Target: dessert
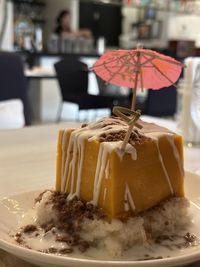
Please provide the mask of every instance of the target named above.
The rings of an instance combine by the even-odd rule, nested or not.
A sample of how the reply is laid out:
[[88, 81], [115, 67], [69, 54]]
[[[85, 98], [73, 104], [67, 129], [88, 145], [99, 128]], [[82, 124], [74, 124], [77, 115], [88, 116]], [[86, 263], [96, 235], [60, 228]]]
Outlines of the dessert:
[[175, 134], [159, 126], [147, 123], [141, 121], [142, 129], [133, 131], [125, 151], [121, 151], [121, 146], [127, 131], [128, 125], [119, 118], [106, 118], [86, 126], [80, 129], [69, 129], [59, 132], [57, 155], [57, 169], [56, 190], [69, 193], [69, 198], [76, 196], [85, 202], [89, 202], [104, 209], [107, 215], [112, 218], [117, 218], [122, 216], [129, 211], [135, 215], [148, 209], [173, 196], [180, 197], [184, 197], [183, 180], [183, 160], [182, 141], [181, 136]]
[[58, 136], [57, 157], [56, 190], [47, 190], [38, 197], [32, 210], [26, 215], [21, 227], [15, 236], [17, 242], [26, 247], [48, 253], [54, 253], [62, 255], [78, 255], [82, 257], [90, 257], [104, 259], [132, 259], [136, 260], [158, 258], [169, 255], [165, 254], [155, 254], [159, 245], [165, 249], [190, 246], [197, 243], [196, 237], [188, 232], [191, 219], [189, 213], [189, 203], [184, 196], [184, 180], [182, 140], [180, 136], [160, 126], [140, 121], [141, 129], [133, 128], [128, 144], [122, 150], [122, 144], [128, 129], [128, 124], [118, 117], [102, 118], [96, 122], [85, 125], [78, 129], [70, 129], [60, 130]]

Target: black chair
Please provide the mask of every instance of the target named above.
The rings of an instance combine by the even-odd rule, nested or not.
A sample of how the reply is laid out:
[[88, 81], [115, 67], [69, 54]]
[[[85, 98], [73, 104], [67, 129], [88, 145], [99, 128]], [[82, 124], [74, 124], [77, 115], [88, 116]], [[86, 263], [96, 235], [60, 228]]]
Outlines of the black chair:
[[[120, 91], [120, 86], [112, 85], [113, 84], [108, 84], [104, 81], [98, 76], [96, 74], [96, 77], [99, 89], [100, 94], [110, 99], [113, 103], [114, 104], [119, 106], [123, 106], [129, 108], [130, 108], [131, 104], [130, 94], [125, 95], [123, 95]], [[127, 88], [127, 90], [131, 90], [129, 89]]]
[[0, 101], [12, 99], [19, 99], [23, 102], [24, 110], [25, 124], [30, 126], [31, 122], [30, 107], [27, 94], [27, 84], [23, 69], [23, 64], [21, 60], [20, 56], [14, 53], [6, 52], [0, 52]]
[[70, 102], [74, 103], [78, 105], [79, 110], [98, 109], [103, 108], [107, 108], [111, 109], [113, 105], [113, 99], [105, 96], [88, 94], [88, 80], [89, 72], [87, 64], [79, 61], [75, 58], [66, 58], [54, 64], [61, 92], [62, 100], [58, 110], [57, 121], [61, 121], [60, 120], [63, 104], [63, 102]]
[[177, 98], [177, 91], [175, 87], [173, 86], [169, 86], [171, 87], [167, 87], [160, 90], [148, 90], [147, 99], [145, 105], [145, 109], [144, 113], [147, 115], [154, 116], [174, 116], [176, 112]]

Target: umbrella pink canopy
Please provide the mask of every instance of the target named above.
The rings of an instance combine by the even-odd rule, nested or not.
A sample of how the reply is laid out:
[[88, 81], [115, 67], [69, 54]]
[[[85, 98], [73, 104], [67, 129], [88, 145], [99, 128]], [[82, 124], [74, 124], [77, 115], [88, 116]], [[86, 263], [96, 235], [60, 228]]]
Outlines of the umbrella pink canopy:
[[[156, 90], [165, 87], [167, 87], [175, 83], [179, 77], [181, 73], [183, 65], [179, 62], [172, 58], [161, 54], [151, 50], [139, 48], [135, 50], [116, 50], [103, 54], [100, 59], [97, 60], [93, 67], [93, 69], [99, 77], [100, 77], [105, 81], [112, 84], [120, 86], [125, 86], [134, 89], [133, 94], [134, 96], [136, 93], [136, 88], [147, 89], [154, 89]], [[132, 109], [134, 109], [135, 104], [135, 100], [133, 96]]]

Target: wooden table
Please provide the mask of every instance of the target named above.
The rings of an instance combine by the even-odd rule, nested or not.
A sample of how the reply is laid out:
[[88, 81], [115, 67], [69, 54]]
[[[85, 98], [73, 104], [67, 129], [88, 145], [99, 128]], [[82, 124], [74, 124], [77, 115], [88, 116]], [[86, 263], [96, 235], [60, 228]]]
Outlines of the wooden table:
[[[58, 129], [66, 127], [77, 127], [78, 123], [67, 123], [62, 125], [58, 124], [42, 126], [27, 127], [22, 129], [12, 130], [4, 130], [0, 131], [0, 197], [9, 194], [9, 192], [15, 193], [15, 183], [21, 184], [21, 187], [17, 189], [17, 193], [23, 192], [24, 188], [28, 190], [34, 190], [38, 189], [38, 183], [41, 183], [41, 189], [45, 186], [54, 186], [55, 174], [56, 146]], [[24, 184], [30, 178], [33, 182], [30, 189], [30, 183]]]
[[[0, 197], [10, 194], [10, 192], [14, 193], [18, 193], [22, 192], [26, 189], [28, 191], [36, 190], [42, 188], [52, 187], [54, 185], [55, 177], [55, 168], [56, 146], [57, 133], [59, 128], [72, 127], [77, 127], [79, 123], [66, 123], [64, 124], [58, 124], [42, 126], [37, 126], [14, 130], [4, 130], [0, 131]], [[10, 266], [11, 267], [17, 266], [24, 267], [34, 266], [6, 253], [0, 250], [0, 267]], [[199, 161], [200, 149], [187, 149], [185, 158], [188, 171], [191, 165], [192, 171], [200, 171]], [[200, 262], [190, 265], [190, 267], [200, 267]], [[31, 179], [32, 183], [25, 182]], [[18, 184], [16, 191], [16, 184]]]

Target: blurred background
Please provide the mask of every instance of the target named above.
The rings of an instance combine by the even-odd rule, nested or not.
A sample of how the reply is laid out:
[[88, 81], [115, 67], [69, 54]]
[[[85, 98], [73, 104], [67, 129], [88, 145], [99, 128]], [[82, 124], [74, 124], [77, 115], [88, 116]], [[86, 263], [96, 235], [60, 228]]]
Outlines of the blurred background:
[[[137, 92], [137, 108], [141, 109], [143, 114], [152, 116], [167, 117], [174, 119], [179, 118], [180, 123], [188, 125], [191, 118], [191, 101], [196, 101], [193, 106], [197, 109], [192, 111], [196, 117], [200, 116], [200, 94], [198, 89], [194, 92], [194, 88], [198, 88], [198, 77], [200, 48], [200, 1], [196, 0], [90, 0], [0, 0], [0, 122], [1, 128], [5, 128], [65, 121], [86, 121], [111, 114], [112, 106], [117, 104], [130, 107], [131, 89], [110, 85], [97, 78], [90, 68], [99, 57], [106, 51], [114, 49], [135, 49], [138, 43], [142, 43], [145, 48], [152, 49], [175, 58], [181, 61], [189, 67], [185, 69], [176, 87], [156, 91], [146, 90]], [[84, 77], [79, 75], [81, 71], [85, 73]], [[168, 96], [166, 101], [166, 91]]]

